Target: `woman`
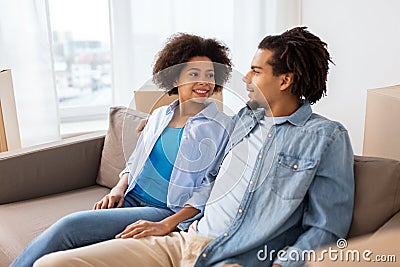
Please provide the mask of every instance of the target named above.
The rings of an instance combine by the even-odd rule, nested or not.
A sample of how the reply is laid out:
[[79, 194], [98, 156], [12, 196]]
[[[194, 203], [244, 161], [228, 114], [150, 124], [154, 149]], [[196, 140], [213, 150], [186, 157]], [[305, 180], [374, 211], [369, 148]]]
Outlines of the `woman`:
[[222, 160], [224, 148], [228, 140], [231, 127], [231, 118], [216, 109], [216, 103], [205, 100], [214, 93], [222, 90], [222, 85], [229, 79], [231, 71], [231, 62], [228, 56], [229, 49], [218, 41], [187, 34], [178, 34], [171, 37], [158, 55], [153, 70], [153, 82], [171, 94], [178, 94], [178, 100], [170, 105], [155, 110], [151, 116], [139, 139], [135, 150], [128, 161], [125, 169], [121, 172], [118, 184], [104, 197], [94, 205], [94, 210], [74, 213], [59, 220], [32, 242], [10, 266], [32, 266], [35, 260], [48, 253], [75, 248], [115, 238], [139, 238], [151, 235], [165, 235], [177, 228], [184, 229], [195, 219], [201, 216], [211, 188], [212, 182]]

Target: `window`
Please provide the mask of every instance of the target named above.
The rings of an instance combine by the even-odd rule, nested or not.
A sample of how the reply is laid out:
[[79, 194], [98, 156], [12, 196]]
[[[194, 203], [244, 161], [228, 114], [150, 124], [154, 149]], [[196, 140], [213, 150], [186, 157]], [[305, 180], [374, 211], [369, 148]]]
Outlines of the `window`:
[[58, 100], [61, 126], [60, 130], [62, 135], [67, 135], [74, 132], [84, 132], [90, 130], [106, 129], [108, 108], [112, 104], [111, 63], [109, 8], [107, 0], [49, 0], [50, 27], [52, 32], [52, 47], [54, 71]]

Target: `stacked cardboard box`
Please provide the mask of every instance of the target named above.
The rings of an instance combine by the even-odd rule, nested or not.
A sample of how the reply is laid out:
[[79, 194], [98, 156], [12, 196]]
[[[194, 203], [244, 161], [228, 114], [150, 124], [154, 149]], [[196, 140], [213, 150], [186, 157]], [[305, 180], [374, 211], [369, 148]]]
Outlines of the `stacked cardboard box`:
[[367, 90], [367, 102], [364, 137], [363, 155], [368, 156], [375, 156], [400, 160], [400, 85], [391, 86], [383, 88]]
[[20, 148], [21, 146], [20, 136], [14, 95], [12, 78], [11, 74], [11, 70], [1, 70], [0, 73], [0, 152]]

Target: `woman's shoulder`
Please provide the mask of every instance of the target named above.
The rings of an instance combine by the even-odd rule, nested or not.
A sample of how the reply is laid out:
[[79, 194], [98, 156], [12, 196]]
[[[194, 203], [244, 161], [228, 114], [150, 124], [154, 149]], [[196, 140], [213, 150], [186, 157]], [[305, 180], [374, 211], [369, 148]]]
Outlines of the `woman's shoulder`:
[[206, 105], [205, 111], [203, 115], [208, 119], [212, 121], [217, 121], [215, 122], [221, 123], [225, 125], [229, 125], [232, 124], [232, 117], [227, 115], [227, 114], [220, 110], [215, 102], [213, 101], [208, 100], [206, 103], [207, 107]]
[[177, 99], [168, 105], [165, 105], [157, 108], [153, 110], [152, 115], [154, 114], [158, 116], [162, 116], [167, 115], [173, 111], [179, 104], [179, 100]]
[[171, 107], [168, 105], [164, 106], [162, 106], [157, 108], [153, 110], [150, 117], [157, 117], [164, 116], [168, 113], [168, 109]]
[[217, 110], [217, 111], [207, 115], [199, 117], [199, 119], [195, 120], [194, 120], [203, 133], [208, 131], [211, 135], [211, 132], [219, 132], [223, 136], [224, 132], [231, 133], [231, 132], [233, 128], [233, 122], [232, 117], [228, 116], [228, 115], [221, 111]]
[[228, 115], [222, 111], [218, 111], [215, 115], [215, 120], [219, 123], [225, 126], [225, 128], [229, 128], [229, 129], [233, 128], [233, 121], [232, 117]]

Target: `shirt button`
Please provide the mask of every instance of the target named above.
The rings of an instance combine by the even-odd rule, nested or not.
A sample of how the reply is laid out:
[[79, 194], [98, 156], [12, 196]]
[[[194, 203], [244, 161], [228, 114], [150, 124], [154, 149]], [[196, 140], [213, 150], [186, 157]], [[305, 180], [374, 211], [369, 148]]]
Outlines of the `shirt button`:
[[205, 254], [204, 252], [202, 255], [203, 258], [206, 258], [207, 256], [206, 252]]
[[263, 157], [261, 153], [258, 157], [260, 159]]
[[298, 169], [298, 165], [296, 164], [294, 164], [293, 167], [294, 169]]
[[241, 209], [239, 209], [238, 212], [241, 213], [244, 211]]
[[225, 238], [226, 237], [228, 236], [228, 233], [225, 233], [223, 234]]
[[249, 183], [252, 185], [254, 182], [251, 180]]
[[269, 132], [268, 137], [271, 138], [272, 136], [271, 132], [270, 134]]

